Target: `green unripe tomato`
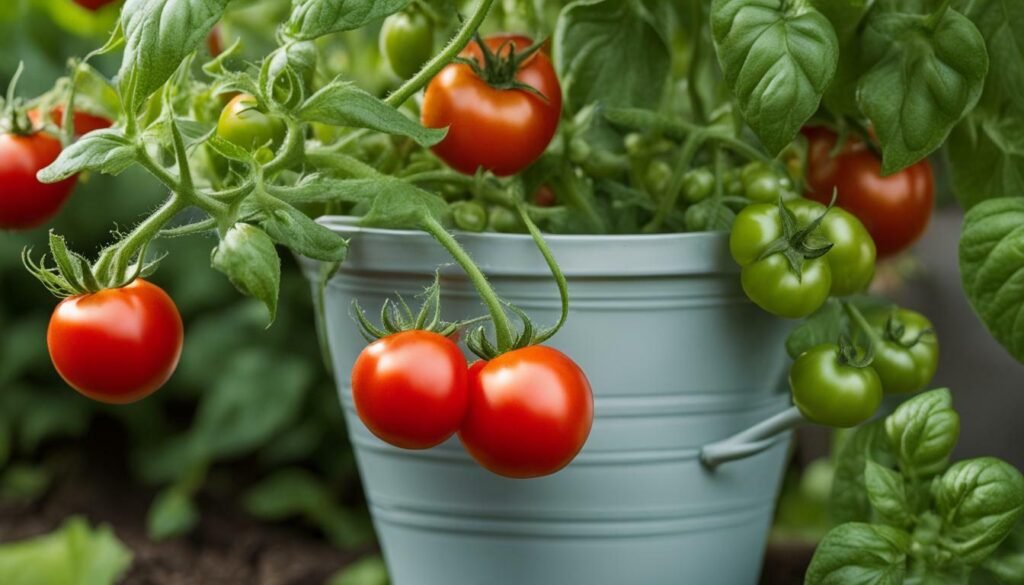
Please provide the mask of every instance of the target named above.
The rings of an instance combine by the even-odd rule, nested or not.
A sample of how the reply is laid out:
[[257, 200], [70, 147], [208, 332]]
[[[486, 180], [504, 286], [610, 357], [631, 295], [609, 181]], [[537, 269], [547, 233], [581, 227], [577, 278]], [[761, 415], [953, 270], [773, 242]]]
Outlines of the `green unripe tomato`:
[[794, 273], [785, 256], [777, 253], [756, 261], [743, 267], [741, 271], [741, 283], [744, 291], [753, 302], [766, 311], [777, 316], [794, 319], [803, 318], [817, 311], [828, 298], [831, 285], [831, 270], [826, 260], [818, 258], [803, 261], [801, 276]]
[[406, 10], [392, 15], [385, 19], [380, 34], [380, 50], [394, 73], [399, 77], [405, 79], [413, 77], [434, 54], [434, 27], [430, 18], [419, 10]]
[[526, 227], [519, 216], [516, 212], [507, 208], [499, 206], [491, 206], [489, 213], [489, 226], [491, 230], [501, 233], [527, 233]]
[[654, 160], [648, 166], [646, 174], [646, 181], [649, 188], [656, 193], [662, 193], [667, 190], [672, 177], [673, 171], [670, 165], [664, 161], [660, 160]]
[[691, 204], [699, 203], [710, 196], [714, 192], [715, 180], [713, 172], [706, 167], [702, 167], [688, 171], [684, 176], [683, 181], [682, 193], [685, 201]]
[[488, 212], [484, 206], [474, 201], [461, 201], [452, 205], [453, 220], [457, 228], [469, 232], [482, 232], [488, 227]]
[[268, 144], [274, 149], [281, 145], [286, 129], [284, 122], [261, 111], [257, 108], [258, 104], [253, 96], [246, 94], [238, 94], [223, 109], [217, 125], [217, 135], [222, 138], [240, 147], [250, 150], [255, 150]]
[[871, 326], [881, 337], [881, 341], [875, 344], [875, 353], [872, 365], [881, 380], [884, 392], [888, 394], [917, 392], [925, 389], [935, 375], [939, 357], [939, 346], [930, 321], [924, 316], [914, 311], [906, 309], [899, 309], [894, 311], [886, 310], [872, 311], [865, 316]]
[[755, 202], [774, 203], [784, 194], [785, 190], [778, 174], [769, 166], [758, 161], [750, 163], [743, 168], [741, 179], [745, 196]]
[[643, 135], [639, 133], [634, 132], [626, 135], [624, 139], [624, 145], [626, 152], [632, 156], [639, 156], [646, 150], [645, 139]]
[[789, 375], [789, 381], [794, 403], [806, 419], [816, 423], [834, 427], [847, 428], [861, 424], [871, 418], [880, 406], [882, 398], [882, 385], [878, 375], [872, 367], [856, 367], [842, 362], [838, 346], [826, 343], [813, 347], [799, 356], [792, 365]]

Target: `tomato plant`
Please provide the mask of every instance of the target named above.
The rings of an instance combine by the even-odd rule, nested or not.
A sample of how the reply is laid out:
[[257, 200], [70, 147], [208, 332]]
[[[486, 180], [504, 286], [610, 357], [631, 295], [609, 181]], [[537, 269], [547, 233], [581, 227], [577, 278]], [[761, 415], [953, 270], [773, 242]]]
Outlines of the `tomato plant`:
[[409, 78], [416, 74], [434, 53], [434, 26], [429, 16], [421, 10], [413, 9], [394, 14], [385, 19], [380, 35], [380, 49], [392, 71], [399, 77]]
[[285, 126], [280, 120], [260, 110], [256, 98], [247, 94], [239, 94], [231, 99], [223, 109], [217, 124], [217, 135], [241, 147], [251, 150], [268, 145], [274, 148], [281, 144], [285, 131]]
[[924, 233], [930, 221], [934, 204], [934, 179], [930, 162], [924, 160], [888, 176], [882, 176], [882, 161], [861, 141], [852, 141], [841, 147], [840, 153], [833, 158], [831, 153], [836, 147], [836, 135], [824, 128], [811, 128], [804, 131], [809, 140], [807, 179], [808, 196], [823, 203], [828, 203], [834, 191], [837, 196], [837, 205], [858, 217], [867, 228], [875, 242], [880, 256], [889, 256], [907, 249]]
[[408, 449], [426, 449], [444, 442], [458, 430], [466, 414], [468, 401], [466, 359], [453, 341], [437, 333], [413, 330], [392, 334], [376, 341], [362, 351], [352, 370], [352, 394], [359, 417], [376, 436], [393, 445]]
[[55, 368], [70, 386], [87, 397], [103, 402], [122, 404], [138, 401], [153, 393], [165, 384], [177, 367], [183, 344], [183, 324], [175, 304], [162, 289], [142, 279], [137, 279], [124, 287], [69, 297], [60, 303], [53, 312], [47, 333], [47, 345]]
[[557, 472], [574, 459], [588, 438], [593, 420], [593, 399], [590, 385], [579, 366], [563, 353], [546, 346], [533, 346], [506, 353], [489, 361], [479, 361], [470, 366], [469, 407], [459, 438], [467, 450], [482, 466], [499, 475], [516, 478], [539, 477]]
[[119, 0], [74, 0], [75, 3], [91, 11], [96, 11], [108, 5], [113, 4]]
[[554, 137], [562, 110], [562, 91], [553, 66], [548, 57], [525, 36], [489, 36], [482, 45], [474, 43], [462, 54], [466, 61], [449, 65], [436, 76], [427, 87], [422, 106], [422, 124], [429, 128], [448, 128], [448, 134], [434, 149], [438, 156], [458, 171], [472, 175], [480, 167], [500, 176], [512, 175], [523, 170], [540, 156]]
[[[102, 116], [93, 114], [80, 110], [76, 110], [73, 115], [74, 133], [79, 136], [98, 130], [108, 128], [112, 125], [112, 121]], [[50, 121], [59, 128], [62, 128], [64, 113], [64, 106], [58, 105], [51, 110]], [[34, 126], [41, 127], [44, 122], [38, 109], [33, 109], [28, 111], [28, 117]]]
[[74, 175], [55, 183], [41, 183], [35, 174], [55, 161], [62, 149], [60, 140], [41, 132], [24, 135], [9, 133], [0, 134], [0, 184], [4, 185], [0, 193], [0, 229], [19, 230], [35, 228], [47, 222], [56, 215], [73, 190], [77, 180]]
[[865, 319], [868, 337], [876, 351], [871, 365], [878, 373], [885, 393], [912, 393], [925, 389], [934, 376], [938, 365], [939, 347], [931, 322], [921, 314], [907, 309], [892, 310], [876, 310], [867, 314]]

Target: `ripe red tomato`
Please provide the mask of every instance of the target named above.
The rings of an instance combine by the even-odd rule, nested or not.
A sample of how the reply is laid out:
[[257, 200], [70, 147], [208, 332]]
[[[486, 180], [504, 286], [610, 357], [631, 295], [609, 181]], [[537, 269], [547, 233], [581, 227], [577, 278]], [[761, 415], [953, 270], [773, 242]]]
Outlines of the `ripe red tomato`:
[[414, 330], [393, 334], [373, 342], [360, 353], [352, 372], [352, 391], [358, 415], [370, 431], [385, 442], [405, 449], [426, 449], [444, 442], [458, 430], [466, 413], [468, 403], [466, 359], [452, 340], [432, 332]]
[[[549, 56], [538, 51], [521, 66], [515, 76], [516, 80], [533, 88], [544, 97], [523, 89], [500, 89], [490, 85], [465, 64], [453, 63], [444, 68], [428, 85], [422, 107], [422, 123], [429, 128], [449, 128], [444, 140], [433, 148], [434, 152], [454, 169], [470, 175], [482, 167], [500, 176], [515, 175], [539, 158], [551, 141], [557, 128], [562, 108], [561, 88]], [[486, 45], [504, 57], [510, 53], [512, 44], [519, 52], [531, 46], [532, 41], [526, 37], [513, 35], [499, 35], [485, 38]], [[482, 54], [479, 46], [473, 42], [461, 55], [482, 64]]]
[[906, 249], [923, 234], [931, 219], [934, 201], [934, 180], [931, 165], [927, 159], [886, 177], [881, 176], [881, 161], [860, 141], [849, 141], [836, 157], [830, 156], [838, 137], [830, 130], [822, 128], [807, 128], [803, 131], [809, 142], [807, 176], [807, 197], [826, 204], [830, 202], [834, 188], [837, 194], [837, 205], [853, 214], [865, 225], [875, 242], [879, 257], [890, 256]]
[[47, 343], [52, 362], [65, 381], [78, 392], [97, 401], [115, 404], [124, 404], [141, 400], [163, 386], [176, 369], [183, 345], [183, 323], [173, 300], [160, 288], [142, 279], [137, 279], [126, 287], [67, 298], [56, 307], [50, 321], [47, 337]]
[[100, 9], [109, 4], [114, 4], [117, 0], [74, 0], [74, 2], [87, 9], [92, 11], [96, 11]]
[[579, 366], [565, 354], [546, 346], [532, 346], [502, 354], [489, 362], [477, 361], [469, 369], [469, 410], [460, 432], [460, 439], [469, 453], [480, 465], [497, 474], [513, 478], [529, 478], [553, 474], [569, 464], [579, 452], [589, 436], [593, 419], [593, 399], [590, 384]]
[[75, 176], [53, 184], [43, 184], [36, 179], [37, 172], [51, 164], [62, 151], [61, 143], [52, 136], [39, 132], [28, 135], [21, 135], [8, 133], [0, 134], [0, 229], [11, 230], [21, 230], [35, 228], [51, 219], [60, 209], [71, 193], [77, 181]]
[[554, 191], [546, 184], [540, 186], [534, 195], [534, 204], [539, 207], [553, 207], [557, 201], [557, 197]]
[[[112, 125], [112, 121], [104, 117], [95, 115], [82, 111], [75, 111], [73, 115], [73, 119], [76, 135], [80, 136], [96, 130], [108, 128]], [[59, 127], [62, 127], [64, 108], [62, 105], [56, 105], [51, 112], [51, 121]], [[43, 124], [40, 113], [38, 109], [31, 109], [27, 114], [34, 127], [39, 127]]]
[[222, 41], [218, 24], [214, 25], [207, 37], [207, 47], [209, 52], [212, 57], [217, 57], [222, 53], [223, 49]]

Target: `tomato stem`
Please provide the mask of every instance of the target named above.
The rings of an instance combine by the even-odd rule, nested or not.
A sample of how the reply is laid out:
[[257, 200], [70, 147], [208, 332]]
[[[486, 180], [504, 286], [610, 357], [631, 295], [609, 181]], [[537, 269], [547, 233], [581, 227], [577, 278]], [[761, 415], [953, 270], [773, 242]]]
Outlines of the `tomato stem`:
[[566, 279], [539, 229], [530, 217], [526, 206], [522, 201], [516, 203], [516, 209], [534, 241], [544, 258], [557, 284], [561, 303], [559, 320], [554, 326], [538, 333], [533, 342], [537, 344], [542, 343], [552, 337], [560, 330], [567, 320], [569, 311], [569, 300], [568, 285]]
[[670, 213], [675, 209], [682, 186], [683, 177], [690, 167], [694, 158], [706, 137], [704, 131], [698, 131], [690, 134], [686, 140], [680, 154], [670, 182], [669, 190], [661, 200], [653, 218], [642, 230], [646, 233], [655, 233], [660, 230], [663, 223]]
[[866, 335], [869, 340], [871, 345], [877, 347], [882, 343], [881, 337], [878, 333], [868, 322], [861, 311], [853, 304], [843, 300], [842, 306], [850, 318], [861, 331]]
[[426, 63], [420, 71], [384, 100], [387, 104], [393, 107], [398, 107], [427, 85], [442, 69], [455, 59], [458, 55], [471, 41], [490, 10], [494, 0], [481, 0], [480, 4], [469, 19], [463, 24], [458, 33], [439, 54]]
[[513, 330], [510, 320], [504, 309], [504, 304], [492, 287], [483, 273], [454, 237], [432, 215], [425, 215], [421, 220], [421, 227], [443, 246], [455, 260], [464, 270], [488, 308], [494, 326], [498, 349], [503, 352], [510, 348], [514, 343]]

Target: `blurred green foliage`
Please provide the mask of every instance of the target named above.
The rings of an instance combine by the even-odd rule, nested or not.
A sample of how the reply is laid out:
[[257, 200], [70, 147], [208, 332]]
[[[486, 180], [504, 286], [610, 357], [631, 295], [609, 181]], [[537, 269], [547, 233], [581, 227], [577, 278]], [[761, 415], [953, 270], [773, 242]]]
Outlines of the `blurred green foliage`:
[[[341, 547], [361, 546], [373, 538], [334, 386], [321, 361], [308, 285], [293, 261], [285, 268], [277, 323], [267, 330], [264, 310], [255, 302], [243, 300], [223, 276], [208, 267], [212, 241], [202, 236], [160, 243], [170, 253], [153, 279], [174, 298], [185, 320], [186, 344], [180, 368], [166, 388], [139, 404], [120, 407], [101, 406], [76, 394], [61, 381], [48, 361], [45, 336], [48, 317], [56, 302], [22, 267], [20, 257], [23, 247], [45, 248], [46, 229], [28, 233], [0, 233], [0, 424], [0, 504], [30, 501], [43, 495], [62, 467], [46, 457], [46, 445], [66, 437], [86, 437], [97, 422], [118, 421], [130, 438], [126, 446], [133, 476], [139, 483], [159, 488], [147, 520], [152, 538], [176, 537], [193, 529], [200, 517], [195, 498], [204, 491], [242, 502], [251, 515], [271, 521], [299, 518], [322, 531], [327, 540]], [[17, 94], [28, 99], [50, 88], [70, 57], [83, 55], [103, 43], [115, 20], [116, 6], [93, 15], [68, 0], [4, 0], [0, 5], [0, 81], [5, 85], [21, 60], [27, 66]], [[135, 168], [116, 179], [103, 176], [84, 177], [54, 226], [79, 250], [97, 250], [110, 239], [110, 226], [128, 227], [162, 199], [154, 180]], [[265, 51], [287, 0], [241, 1], [235, 3], [221, 30], [228, 39], [241, 38], [255, 55]], [[109, 76], [117, 69], [116, 57], [94, 63]], [[375, 67], [376, 54], [370, 52], [366, 68]]]
[[112, 585], [122, 576], [131, 564], [132, 555], [116, 537], [108, 527], [91, 528], [87, 522], [80, 518], [71, 518], [55, 532], [29, 540], [0, 546], [0, 581], [6, 585], [48, 585], [57, 583], [69, 585]]

